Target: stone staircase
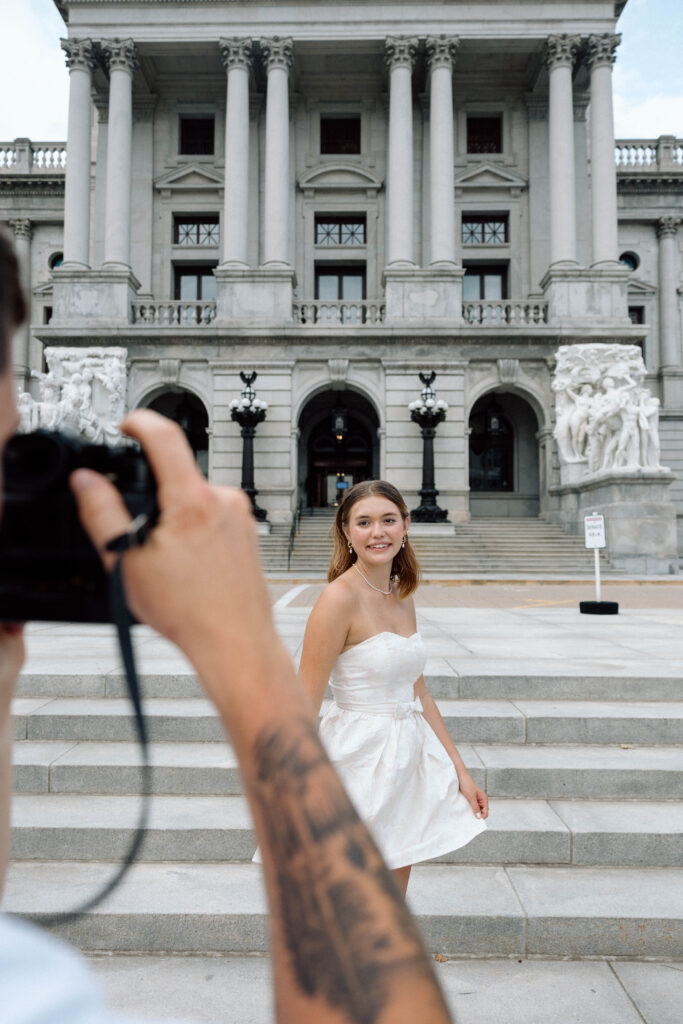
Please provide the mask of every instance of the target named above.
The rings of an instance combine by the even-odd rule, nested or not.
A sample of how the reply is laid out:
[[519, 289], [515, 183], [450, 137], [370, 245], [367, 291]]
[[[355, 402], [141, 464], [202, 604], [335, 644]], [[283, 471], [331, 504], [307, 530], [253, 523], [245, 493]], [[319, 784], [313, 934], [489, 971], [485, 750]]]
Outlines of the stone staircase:
[[[412, 541], [423, 571], [430, 576], [506, 575], [578, 577], [590, 576], [593, 572], [593, 554], [585, 549], [583, 538], [568, 535], [559, 527], [536, 518], [477, 518], [457, 525], [453, 536], [413, 536]], [[292, 575], [311, 574], [326, 575], [332, 548], [331, 535], [333, 516], [330, 512], [316, 510], [312, 515], [304, 512], [293, 550], [290, 569]], [[283, 528], [274, 527], [270, 536], [262, 538], [262, 556], [266, 570], [272, 572], [287, 566], [287, 539], [282, 534]], [[602, 571], [607, 577], [623, 575], [612, 568], [603, 554], [601, 560]]]
[[[470, 771], [491, 797], [490, 829], [462, 850], [413, 870], [409, 896], [430, 950], [460, 957], [519, 956], [677, 958], [683, 948], [683, 706], [677, 677], [642, 677], [432, 674], [426, 678]], [[86, 951], [265, 953], [267, 944], [265, 905], [259, 868], [249, 862], [255, 844], [234, 756], [215, 714], [188, 669], [169, 668], [141, 673], [152, 742], [155, 793], [149, 830], [139, 863], [104, 905], [60, 931]], [[131, 839], [138, 811], [139, 756], [120, 672], [81, 670], [75, 660], [72, 672], [24, 674], [14, 708], [16, 783], [11, 867], [5, 909], [33, 915], [70, 907], [92, 893], [111, 874]]]

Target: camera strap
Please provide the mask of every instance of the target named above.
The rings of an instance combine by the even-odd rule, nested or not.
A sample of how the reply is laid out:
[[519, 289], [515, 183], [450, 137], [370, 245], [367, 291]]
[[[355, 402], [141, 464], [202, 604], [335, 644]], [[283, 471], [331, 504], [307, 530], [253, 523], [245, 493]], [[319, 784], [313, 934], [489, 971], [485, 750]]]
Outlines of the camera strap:
[[29, 918], [42, 926], [64, 925], [78, 919], [99, 905], [119, 884], [135, 860], [142, 846], [149, 817], [149, 807], [152, 790], [152, 771], [150, 763], [146, 725], [141, 704], [140, 687], [135, 662], [130, 630], [132, 620], [126, 601], [122, 570], [122, 557], [119, 556], [109, 576], [109, 590], [111, 615], [117, 630], [119, 645], [130, 697], [134, 707], [136, 730], [141, 749], [142, 761], [142, 803], [135, 834], [123, 861], [115, 873], [95, 895], [70, 911], [33, 915]]

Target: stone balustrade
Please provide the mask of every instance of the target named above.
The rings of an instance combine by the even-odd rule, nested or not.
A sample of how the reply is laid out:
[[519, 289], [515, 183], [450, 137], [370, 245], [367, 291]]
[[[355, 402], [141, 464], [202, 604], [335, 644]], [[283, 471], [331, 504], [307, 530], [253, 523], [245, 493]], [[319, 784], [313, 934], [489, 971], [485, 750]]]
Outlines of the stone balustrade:
[[463, 320], [469, 326], [495, 327], [500, 326], [529, 326], [546, 324], [548, 320], [548, 302], [536, 302], [505, 300], [480, 300], [463, 303]]
[[381, 324], [384, 320], [385, 308], [383, 303], [376, 301], [333, 301], [318, 300], [314, 301], [295, 302], [293, 308], [293, 318], [296, 323], [304, 325], [310, 324], [338, 326], [339, 325], [352, 326]]
[[216, 301], [198, 300], [169, 300], [159, 301], [145, 300], [132, 303], [132, 318], [133, 324], [149, 326], [174, 327], [206, 326], [212, 323], [216, 315]]
[[662, 170], [678, 170], [683, 172], [683, 139], [678, 139], [673, 136], [661, 136], [657, 139], [641, 139], [615, 140], [615, 159], [618, 173], [651, 172]]
[[22, 174], [31, 173], [40, 173], [63, 174], [66, 166], [66, 142], [43, 142], [20, 138], [10, 142], [0, 142], [0, 171]]

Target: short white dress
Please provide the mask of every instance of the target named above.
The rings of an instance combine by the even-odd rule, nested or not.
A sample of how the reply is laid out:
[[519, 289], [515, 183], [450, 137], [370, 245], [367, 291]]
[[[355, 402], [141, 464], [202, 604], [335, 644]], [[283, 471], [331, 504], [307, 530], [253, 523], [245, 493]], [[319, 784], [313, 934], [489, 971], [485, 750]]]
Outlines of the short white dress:
[[373, 636], [340, 654], [329, 678], [334, 701], [321, 719], [320, 737], [362, 819], [370, 829], [390, 869], [433, 858], [463, 846], [486, 828], [485, 821], [476, 818], [468, 801], [459, 791], [457, 774], [449, 756], [422, 713], [421, 699], [414, 699], [413, 685], [423, 672], [426, 660], [425, 644], [418, 632], [409, 637], [386, 631]]

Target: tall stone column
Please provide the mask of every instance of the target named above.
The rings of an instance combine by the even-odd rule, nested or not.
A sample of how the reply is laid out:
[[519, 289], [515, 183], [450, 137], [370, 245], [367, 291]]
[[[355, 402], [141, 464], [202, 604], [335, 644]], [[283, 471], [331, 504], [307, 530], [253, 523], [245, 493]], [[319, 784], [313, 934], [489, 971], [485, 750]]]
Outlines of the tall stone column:
[[107, 189], [105, 205], [105, 226], [104, 267], [130, 269], [131, 204], [132, 182], [132, 77], [137, 64], [137, 56], [134, 42], [131, 38], [123, 40], [117, 39], [102, 41], [102, 52], [108, 65], [110, 76], [108, 145], [107, 156]]
[[458, 37], [439, 36], [426, 39], [426, 54], [430, 71], [430, 206], [431, 252], [430, 263], [434, 265], [455, 264], [454, 142], [453, 97], [452, 75], [455, 56], [459, 42]]
[[590, 71], [591, 104], [590, 123], [593, 248], [593, 265], [618, 263], [617, 204], [616, 166], [614, 156], [614, 125], [612, 91], [612, 66], [616, 58], [616, 49], [621, 39], [620, 35], [603, 34], [588, 36], [586, 61]]
[[550, 205], [550, 265], [573, 265], [577, 264], [576, 247], [576, 193], [572, 72], [575, 55], [579, 44], [579, 37], [564, 35], [548, 36], [546, 47], [546, 62], [549, 74], [549, 183]]
[[32, 224], [29, 219], [22, 218], [8, 221], [12, 229], [19, 268], [20, 282], [27, 304], [29, 312], [25, 322], [20, 326], [15, 335], [13, 347], [13, 358], [14, 374], [24, 388], [27, 387], [30, 374], [30, 321], [31, 299], [30, 289], [31, 283], [31, 250]]
[[281, 39], [275, 37], [271, 39], [260, 39], [260, 45], [267, 71], [264, 222], [264, 266], [279, 267], [289, 267], [288, 234], [289, 183], [289, 72], [293, 63], [293, 43], [291, 38]]
[[414, 266], [413, 219], [413, 138], [412, 75], [418, 43], [417, 38], [403, 37], [388, 37], [385, 46], [385, 58], [390, 78], [390, 103], [389, 124], [387, 219], [388, 225], [387, 266]]
[[681, 340], [681, 332], [679, 320], [677, 286], [678, 282], [677, 251], [676, 239], [678, 226], [681, 222], [680, 218], [668, 216], [659, 219], [657, 223], [657, 237], [659, 241], [659, 318], [660, 362], [661, 368], [680, 367], [682, 363]]
[[227, 76], [225, 140], [225, 176], [222, 257], [222, 265], [248, 266], [248, 210], [249, 188], [249, 80], [252, 58], [252, 45], [250, 39], [220, 39], [219, 48]]
[[88, 268], [90, 264], [90, 221], [91, 99], [92, 72], [95, 66], [94, 47], [91, 39], [62, 39], [61, 44], [69, 71], [69, 94], [64, 219], [64, 255], [63, 266], [69, 268]]

